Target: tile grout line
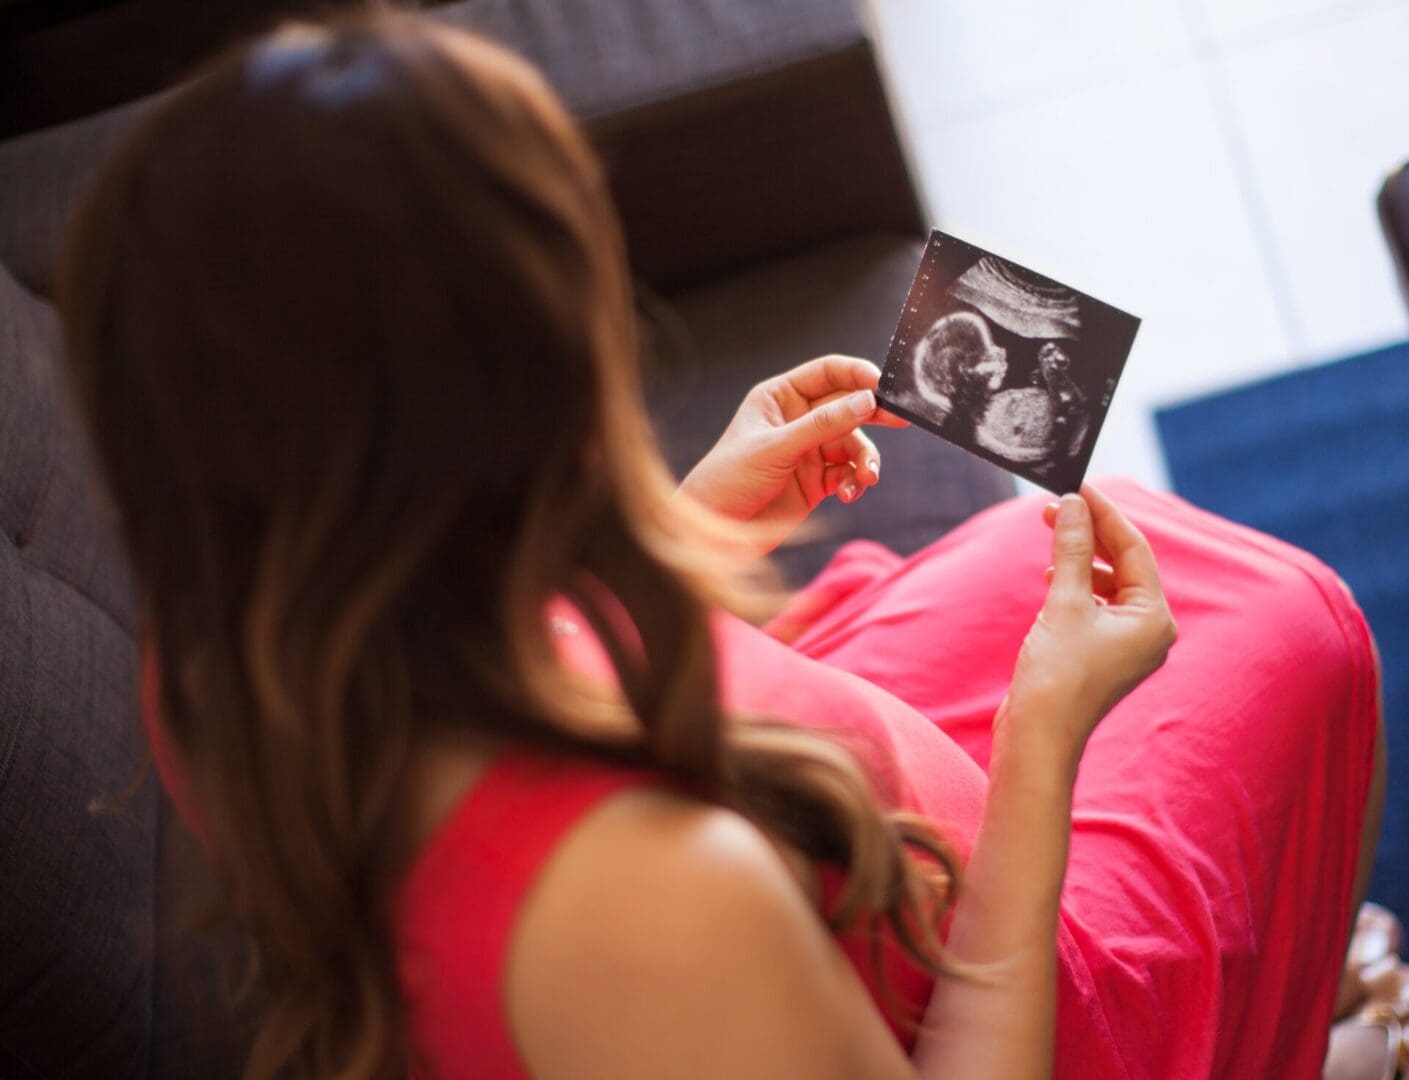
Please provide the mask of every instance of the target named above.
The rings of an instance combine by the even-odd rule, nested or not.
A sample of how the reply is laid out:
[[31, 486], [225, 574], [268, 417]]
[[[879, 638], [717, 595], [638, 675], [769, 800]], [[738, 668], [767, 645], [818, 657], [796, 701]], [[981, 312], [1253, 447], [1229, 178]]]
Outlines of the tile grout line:
[[1152, 62], [1164, 67], [1172, 67], [1195, 58], [1191, 51], [1186, 55], [1181, 51], [1137, 58], [1115, 65], [1099, 74], [1064, 81], [1058, 80], [1034, 84], [1020, 89], [966, 102], [951, 111], [937, 114], [934, 120], [943, 127], [982, 123], [1030, 108], [1034, 102], [1074, 96], [1096, 90], [1149, 69]]
[[[1307, 13], [1283, 15], [1268, 22], [1228, 32], [1219, 46], [1211, 44], [1219, 39], [1198, 7], [1199, 0], [1176, 0], [1181, 19], [1191, 38], [1187, 48], [1159, 49], [1143, 55], [1133, 55], [1096, 73], [1067, 79], [1057, 78], [961, 102], [948, 111], [939, 111], [930, 119], [941, 126], [980, 123], [1027, 108], [1037, 99], [1070, 96], [1093, 90], [1146, 70], [1155, 65], [1167, 68], [1189, 61], [1200, 62], [1212, 54], [1223, 55], [1338, 24], [1363, 14], [1390, 7], [1402, 0], [1339, 0], [1330, 7]], [[873, 21], [870, 25], [878, 40], [895, 31], [890, 29], [892, 16], [880, 15], [884, 0], [862, 0]]]
[[1204, 84], [1211, 97], [1216, 121], [1226, 150], [1229, 154], [1238, 188], [1278, 315], [1291, 344], [1293, 355], [1286, 358], [1294, 368], [1306, 363], [1307, 340], [1278, 243], [1262, 197], [1256, 169], [1239, 121], [1224, 58], [1197, 0], [1180, 0], [1180, 6], [1191, 41], [1191, 52], [1205, 73]]
[[[1269, 43], [1274, 43], [1308, 32], [1323, 29], [1349, 21], [1366, 14], [1389, 8], [1402, 0], [1339, 0], [1327, 7], [1297, 14], [1284, 14], [1262, 23], [1225, 32], [1222, 38], [1223, 51], [1231, 53]], [[1210, 27], [1209, 38], [1214, 37]]]
[[[959, 126], [986, 122], [1029, 108], [1034, 102], [1073, 96], [1095, 90], [1147, 70], [1153, 65], [1170, 67], [1193, 59], [1191, 49], [1163, 47], [1146, 54], [1131, 56], [1112, 63], [1098, 72], [1070, 77], [1052, 77], [1013, 89], [997, 91], [988, 95], [936, 107], [935, 112], [925, 114], [925, 122], [940, 127]], [[906, 18], [882, 14], [886, 7], [885, 0], [861, 0], [862, 8], [873, 19], [871, 26], [881, 44], [907, 22]], [[892, 75], [898, 101], [911, 97], [901, 77]], [[892, 54], [886, 60], [897, 73], [904, 65], [896, 62]]]

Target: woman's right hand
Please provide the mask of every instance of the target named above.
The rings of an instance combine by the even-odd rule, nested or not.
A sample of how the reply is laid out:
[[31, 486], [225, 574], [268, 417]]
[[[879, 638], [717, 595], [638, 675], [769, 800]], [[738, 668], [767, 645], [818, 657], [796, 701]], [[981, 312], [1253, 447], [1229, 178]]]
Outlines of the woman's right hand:
[[1011, 689], [995, 723], [995, 739], [1003, 738], [1012, 750], [1021, 745], [1046, 746], [1074, 771], [1089, 734], [1116, 703], [1162, 665], [1176, 637], [1176, 627], [1164, 596], [1153, 552], [1144, 536], [1102, 492], [1086, 484], [1079, 495], [1067, 495], [1043, 512], [1053, 531], [1049, 590], [1043, 606], [1020, 651]]
[[[946, 947], [954, 959], [987, 967], [989, 978], [945, 980], [933, 999], [915, 1053], [921, 1076], [981, 1078], [1051, 1077], [1054, 1056], [1058, 981], [1057, 928], [1071, 833], [1071, 816], [1077, 766], [1089, 735], [1110, 708], [1162, 663], [1176, 635], [1150, 547], [1141, 534], [1103, 494], [1088, 486], [1043, 514], [1053, 528], [1051, 582], [1045, 602], [1021, 649], [1010, 690], [996, 717], [984, 813], [970, 852]], [[1110, 565], [1098, 569], [1097, 556]]]

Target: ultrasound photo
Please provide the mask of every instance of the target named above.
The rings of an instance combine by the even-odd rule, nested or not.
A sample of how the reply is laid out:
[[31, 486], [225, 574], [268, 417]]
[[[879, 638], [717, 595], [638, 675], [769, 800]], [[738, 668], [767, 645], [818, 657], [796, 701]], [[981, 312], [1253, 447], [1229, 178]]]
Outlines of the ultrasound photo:
[[1078, 490], [1140, 322], [1138, 318], [983, 249], [936, 230], [931, 233], [884, 364], [877, 398], [887, 410], [993, 463], [1056, 493]]

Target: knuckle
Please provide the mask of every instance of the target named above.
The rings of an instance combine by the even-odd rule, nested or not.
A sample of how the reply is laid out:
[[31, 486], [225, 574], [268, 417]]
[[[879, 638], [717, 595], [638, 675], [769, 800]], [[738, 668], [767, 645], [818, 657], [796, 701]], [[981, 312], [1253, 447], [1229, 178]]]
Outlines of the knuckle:
[[1053, 551], [1054, 557], [1063, 561], [1079, 562], [1083, 560], [1090, 561], [1094, 556], [1094, 546], [1089, 539], [1079, 534], [1065, 534], [1056, 538]]
[[1151, 629], [1149, 645], [1153, 663], [1152, 670], [1163, 665], [1169, 653], [1177, 640], [1178, 633], [1175, 621], [1166, 609], [1155, 620]]
[[1077, 590], [1068, 588], [1062, 585], [1054, 585], [1048, 596], [1047, 602], [1044, 606], [1044, 613], [1049, 616], [1049, 621], [1058, 621], [1063, 622], [1079, 617], [1089, 605], [1088, 598]]
[[752, 386], [747, 393], [746, 396], [755, 400], [767, 397], [771, 395], [777, 384], [776, 378], [769, 378], [760, 381]]

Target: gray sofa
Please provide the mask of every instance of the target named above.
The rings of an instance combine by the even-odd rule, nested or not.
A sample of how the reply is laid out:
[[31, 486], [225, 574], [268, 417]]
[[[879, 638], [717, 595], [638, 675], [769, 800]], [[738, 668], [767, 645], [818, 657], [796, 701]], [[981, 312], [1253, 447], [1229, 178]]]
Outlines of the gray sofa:
[[[146, 752], [134, 714], [135, 599], [63, 388], [51, 294], [56, 246], [77, 193], [105, 152], [151, 106], [150, 99], [0, 143], [0, 958], [0, 1075], [7, 1077], [216, 1077], [237, 1074], [244, 1027], [219, 988], [216, 940], [186, 929], [185, 901], [211, 888], [192, 843], [141, 766]], [[435, 16], [496, 35], [538, 62], [588, 125], [611, 170], [639, 281], [651, 405], [673, 464], [683, 471], [704, 451], [749, 384], [812, 355], [840, 351], [881, 358], [929, 225], [907, 171], [862, 19], [845, 0], [480, 0], [435, 8]], [[880, 431], [887, 480], [853, 508], [827, 507], [818, 534], [779, 555], [784, 572], [798, 582], [817, 570], [842, 539], [865, 535], [910, 552], [1013, 490], [1005, 475], [918, 432]]]

